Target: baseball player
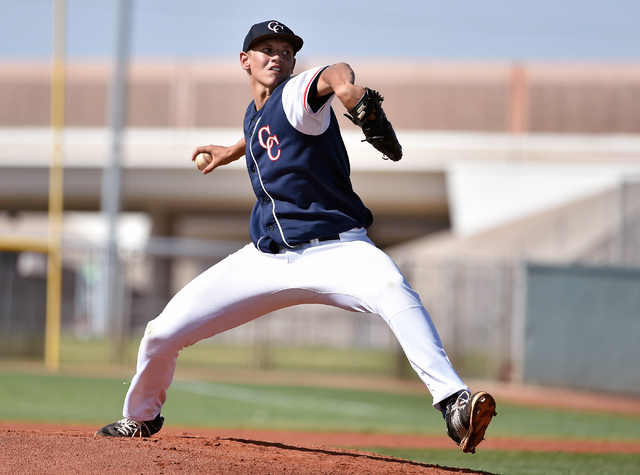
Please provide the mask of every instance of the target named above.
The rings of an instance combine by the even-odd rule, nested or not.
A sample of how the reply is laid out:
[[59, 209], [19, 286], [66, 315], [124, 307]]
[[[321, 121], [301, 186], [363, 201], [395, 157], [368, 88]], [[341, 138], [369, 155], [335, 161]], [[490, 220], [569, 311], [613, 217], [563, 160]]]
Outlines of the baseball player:
[[148, 324], [139, 349], [136, 372], [124, 402], [123, 419], [101, 428], [95, 436], [150, 437], [161, 429], [164, 419], [161, 413], [181, 349], [282, 308], [305, 303], [325, 304], [353, 311], [373, 313], [383, 318], [393, 331], [412, 366], [432, 394], [434, 407], [442, 412], [448, 435], [466, 452], [474, 452], [495, 413], [495, 399], [485, 391], [472, 394], [451, 365], [428, 313], [393, 261], [369, 240], [366, 230], [374, 217], [351, 187], [349, 160], [331, 104], [337, 98], [354, 124], [362, 128], [366, 140], [390, 160], [401, 160], [402, 149], [381, 106], [383, 98], [375, 91], [355, 84], [355, 74], [346, 62], [314, 68], [294, 76], [295, 58], [304, 41], [280, 21], [268, 21], [253, 25], [245, 39], [239, 62], [247, 74], [253, 97], [244, 117], [244, 136], [231, 147], [209, 145], [196, 148], [191, 159], [204, 152], [212, 157], [205, 174], [245, 156], [250, 180], [257, 199], [250, 218], [251, 243], [196, 277], [174, 296], [160, 315]]

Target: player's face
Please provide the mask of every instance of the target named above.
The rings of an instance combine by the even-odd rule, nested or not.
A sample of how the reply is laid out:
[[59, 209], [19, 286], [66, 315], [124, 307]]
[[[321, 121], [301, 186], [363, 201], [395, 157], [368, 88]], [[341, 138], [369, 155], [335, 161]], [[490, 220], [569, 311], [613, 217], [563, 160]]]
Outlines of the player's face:
[[254, 45], [243, 61], [243, 67], [248, 70], [256, 81], [268, 86], [276, 87], [292, 75], [295, 64], [295, 59], [292, 45], [287, 41], [276, 39], [268, 39]]

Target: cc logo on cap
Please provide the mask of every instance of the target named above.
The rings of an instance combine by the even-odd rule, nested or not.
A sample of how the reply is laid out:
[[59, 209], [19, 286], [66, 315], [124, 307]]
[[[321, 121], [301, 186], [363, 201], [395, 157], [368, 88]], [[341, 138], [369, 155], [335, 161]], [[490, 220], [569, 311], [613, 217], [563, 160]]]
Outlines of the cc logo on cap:
[[267, 28], [277, 33], [283, 30], [285, 28], [276, 21], [272, 21], [274, 22], [270, 22], [267, 26]]

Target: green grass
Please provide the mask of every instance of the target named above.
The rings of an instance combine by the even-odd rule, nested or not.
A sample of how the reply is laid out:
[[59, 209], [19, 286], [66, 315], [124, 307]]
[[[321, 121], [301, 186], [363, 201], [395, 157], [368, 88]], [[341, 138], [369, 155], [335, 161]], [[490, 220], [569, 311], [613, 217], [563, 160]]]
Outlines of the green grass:
[[[314, 431], [345, 431], [442, 435], [444, 426], [441, 414], [430, 406], [430, 397], [414, 394], [396, 394], [391, 391], [358, 390], [281, 385], [243, 384], [225, 384], [203, 381], [192, 381], [177, 379], [169, 390], [167, 403], [163, 409], [168, 424], [179, 426], [269, 428]], [[20, 420], [99, 423], [119, 417], [124, 396], [128, 387], [126, 378], [111, 378], [9, 373], [0, 373], [0, 420]], [[543, 410], [500, 403], [498, 408], [499, 416], [493, 420], [488, 437], [532, 437], [549, 439], [612, 440], [640, 441], [640, 417], [572, 411]]]
[[[178, 364], [182, 368], [227, 368], [231, 369], [248, 368], [288, 371], [308, 371], [332, 373], [352, 373], [362, 375], [382, 376], [392, 374], [396, 369], [394, 365], [395, 355], [390, 351], [354, 349], [350, 348], [332, 348], [301, 346], [274, 346], [264, 349], [249, 346], [227, 345], [205, 341], [181, 350]], [[98, 339], [82, 340], [69, 335], [63, 335], [61, 343], [60, 365], [98, 365], [110, 363], [110, 349], [106, 340]], [[124, 363], [134, 367], [140, 339], [133, 338], [125, 348]], [[412, 370], [402, 372], [413, 378], [418, 378]]]
[[[309, 431], [339, 431], [411, 433], [442, 433], [441, 415], [429, 406], [429, 400], [424, 397], [369, 391], [356, 391], [340, 389], [236, 384], [222, 384], [203, 382], [177, 381], [171, 389], [170, 397], [175, 397], [187, 403], [165, 410], [166, 417], [174, 415], [190, 425], [200, 426], [237, 427]], [[203, 408], [208, 408], [207, 414], [202, 414]]]
[[0, 420], [43, 421], [70, 423], [81, 422], [95, 423], [99, 420], [111, 419], [121, 413], [122, 398], [127, 389], [123, 382], [116, 379], [71, 377], [47, 375], [4, 374], [0, 373]]
[[[387, 432], [443, 433], [441, 415], [431, 408], [429, 400], [425, 397], [370, 391], [352, 391], [339, 389], [216, 383], [176, 380], [168, 393], [168, 401], [163, 410], [167, 423], [177, 426], [270, 428], [304, 430]], [[0, 373], [0, 420], [15, 420], [90, 423], [101, 423], [120, 417], [124, 397], [128, 387], [124, 379], [6, 373]]]

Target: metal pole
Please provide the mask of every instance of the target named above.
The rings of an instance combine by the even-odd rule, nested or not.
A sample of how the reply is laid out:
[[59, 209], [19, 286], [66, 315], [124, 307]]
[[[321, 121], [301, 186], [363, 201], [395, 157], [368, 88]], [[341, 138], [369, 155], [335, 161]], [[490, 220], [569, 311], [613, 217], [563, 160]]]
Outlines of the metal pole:
[[627, 219], [626, 221], [627, 211], [627, 180], [623, 177], [620, 184], [618, 204], [618, 233], [616, 251], [616, 264], [620, 266], [625, 266], [626, 246], [626, 227]]
[[120, 268], [118, 256], [117, 223], [121, 208], [121, 181], [122, 139], [125, 120], [126, 90], [126, 75], [130, 46], [131, 23], [133, 0], [119, 0], [118, 7], [117, 40], [116, 59], [112, 75], [111, 87], [108, 108], [108, 122], [111, 133], [111, 141], [110, 160], [104, 171], [103, 176], [101, 199], [101, 209], [108, 222], [107, 253], [107, 266], [105, 314], [107, 318], [111, 340], [111, 358], [113, 362], [123, 362], [124, 337], [123, 318], [120, 291]]
[[45, 364], [48, 369], [55, 371], [59, 368], [60, 352], [60, 335], [62, 276], [61, 249], [62, 231], [63, 197], [64, 126], [65, 110], [66, 6], [66, 0], [54, 0], [53, 19], [53, 61], [51, 103], [52, 151], [49, 182], [49, 230], [47, 280], [46, 321], [45, 340]]

